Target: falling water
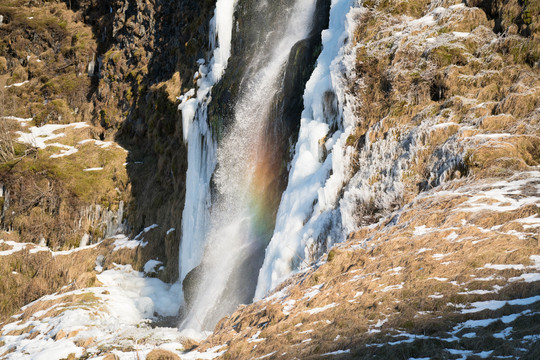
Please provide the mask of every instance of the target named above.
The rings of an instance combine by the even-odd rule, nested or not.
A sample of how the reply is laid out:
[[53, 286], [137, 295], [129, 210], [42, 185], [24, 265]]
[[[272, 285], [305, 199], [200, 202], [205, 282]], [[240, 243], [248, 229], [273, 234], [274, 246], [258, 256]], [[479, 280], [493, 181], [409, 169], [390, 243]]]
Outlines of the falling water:
[[182, 219], [182, 239], [179, 252], [179, 265], [180, 281], [184, 280], [189, 272], [193, 270], [201, 261], [205, 242], [205, 234], [209, 217], [210, 195], [210, 180], [216, 164], [216, 145], [207, 121], [207, 109], [211, 98], [210, 94], [213, 87], [222, 77], [227, 66], [231, 51], [231, 42], [233, 22], [233, 13], [238, 0], [217, 0], [215, 14], [211, 22], [210, 31], [210, 43], [212, 51], [212, 58], [206, 66], [202, 60], [198, 73], [197, 90], [193, 89], [181, 98], [179, 109], [182, 113], [184, 141], [188, 144], [188, 168], [186, 176], [186, 196]]
[[264, 36], [259, 36], [253, 58], [248, 66], [249, 70], [240, 84], [239, 96], [234, 106], [233, 115], [217, 150], [217, 167], [214, 175], [215, 195], [213, 199], [204, 241], [205, 246], [192, 305], [181, 327], [199, 330], [209, 329], [222, 317], [234, 310], [239, 303], [251, 301], [255, 291], [258, 273], [264, 257], [264, 250], [270, 238], [272, 230], [265, 221], [261, 221], [260, 215], [267, 201], [262, 195], [273, 180], [269, 175], [276, 172], [268, 168], [272, 155], [268, 147], [264, 146], [267, 121], [271, 118], [273, 96], [282, 85], [285, 68], [291, 50], [296, 43], [309, 35], [316, 0], [282, 1], [288, 5], [282, 6], [261, 1], [257, 4], [262, 12], [276, 11], [281, 23], [271, 23], [267, 29], [255, 29]]

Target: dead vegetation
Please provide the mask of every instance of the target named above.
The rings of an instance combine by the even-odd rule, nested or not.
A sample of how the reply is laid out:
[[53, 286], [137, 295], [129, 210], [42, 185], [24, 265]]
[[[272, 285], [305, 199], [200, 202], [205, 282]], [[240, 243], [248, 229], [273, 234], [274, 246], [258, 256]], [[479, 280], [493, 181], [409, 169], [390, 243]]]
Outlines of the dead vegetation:
[[[66, 250], [78, 246], [83, 236], [88, 233], [91, 242], [99, 241], [105, 235], [107, 224], [102, 222], [104, 212], [118, 210], [121, 203], [129, 203], [129, 184], [125, 167], [126, 155], [124, 150], [112, 145], [108, 148], [103, 149], [91, 143], [77, 146], [78, 134], [70, 134], [58, 140], [69, 145], [74, 144], [80, 151], [68, 157], [50, 158], [56, 152], [52, 147], [41, 150], [33, 155], [0, 165], [0, 181], [4, 187], [3, 197], [5, 205], [0, 211], [2, 215], [0, 221], [3, 229], [16, 232], [19, 236], [20, 241], [38, 243], [44, 239], [53, 250]], [[89, 168], [104, 168], [99, 171], [84, 171]], [[102, 210], [98, 211], [97, 206]]]
[[90, 108], [85, 98], [90, 89], [90, 79], [87, 75], [87, 68], [96, 51], [96, 43], [90, 28], [83, 23], [79, 15], [67, 9], [64, 4], [57, 2], [48, 2], [37, 7], [29, 6], [22, 1], [8, 1], [1, 4], [0, 11], [4, 17], [4, 23], [0, 28], [0, 51], [1, 63], [6, 64], [0, 73], [0, 79], [8, 85], [26, 82], [23, 86], [12, 86], [5, 89], [5, 103], [11, 108], [9, 115], [23, 117], [34, 117], [38, 124], [59, 122], [63, 123], [88, 119]]
[[[87, 72], [89, 64], [96, 59], [97, 44], [91, 27], [84, 23], [82, 12], [74, 12], [61, 2], [26, 2], [18, 0], [10, 0], [0, 4], [0, 12], [4, 19], [0, 29], [0, 182], [2, 189], [0, 200], [0, 225], [3, 230], [17, 234], [19, 241], [38, 243], [44, 241], [54, 250], [77, 247], [84, 235], [90, 236], [90, 241], [98, 241], [106, 234], [100, 219], [93, 221], [87, 217], [88, 208], [99, 207], [113, 211], [118, 209], [120, 202], [129, 203], [129, 186], [125, 167], [126, 153], [114, 145], [106, 149], [91, 143], [79, 144], [81, 140], [100, 139], [100, 127], [91, 127], [80, 130], [61, 130], [67, 134], [56, 141], [62, 144], [75, 147], [78, 152], [68, 157], [50, 158], [62, 149], [55, 145], [39, 150], [34, 143], [22, 143], [19, 132], [28, 132], [29, 127], [50, 124], [67, 124], [78, 121], [90, 121], [92, 104], [86, 96], [91, 92], [91, 80]], [[103, 167], [103, 172], [84, 172], [83, 169]]]
[[[535, 6], [526, 2], [496, 2], [492, 4], [497, 16], [486, 10], [492, 2], [468, 2], [466, 7], [456, 1], [441, 1], [431, 5], [426, 1], [385, 0], [363, 2], [364, 7], [358, 16], [352, 47], [355, 55], [355, 65], [348, 77], [349, 92], [356, 95], [354, 108], [358, 121], [347, 142], [358, 153], [352, 164], [356, 172], [361, 167], [378, 167], [367, 156], [374, 151], [395, 142], [397, 147], [396, 165], [401, 157], [410, 157], [410, 163], [397, 165], [403, 171], [392, 180], [404, 184], [401, 194], [385, 204], [370, 204], [370, 198], [358, 202], [358, 225], [377, 220], [393, 208], [405, 205], [421, 192], [432, 188], [447, 180], [472, 175], [478, 179], [496, 176], [505, 177], [512, 171], [521, 171], [540, 164], [537, 152], [540, 97], [538, 69], [540, 43], [537, 26], [521, 23], [520, 17]], [[374, 191], [373, 200], [383, 196], [380, 192], [387, 192], [380, 175], [389, 169], [381, 169], [363, 182]], [[492, 30], [499, 25], [508, 31], [503, 37]], [[513, 134], [503, 139], [496, 138], [505, 133]], [[520, 26], [519, 31], [509, 31], [512, 26]], [[434, 7], [445, 7], [444, 11], [436, 12]], [[454, 163], [454, 168], [447, 168], [448, 163]], [[428, 130], [421, 127], [430, 123]]]
[[1, 115], [3, 111], [0, 111], [0, 163], [18, 162], [27, 156], [35, 155], [37, 151], [35, 147], [14, 140], [14, 135], [7, 122]]
[[180, 360], [181, 358], [177, 355], [168, 351], [164, 350], [154, 350], [148, 354], [146, 358], [148, 360]]
[[34, 155], [37, 151], [37, 149], [31, 145], [25, 144], [15, 140], [14, 131], [19, 128], [6, 116], [6, 112], [5, 83], [0, 77], [0, 163], [16, 162], [22, 160], [25, 156]]
[[[185, 145], [182, 141], [181, 117], [176, 96], [192, 87], [193, 75], [199, 67], [197, 60], [205, 56], [209, 20], [213, 14], [215, 1], [160, 3], [140, 2], [136, 3], [97, 1], [39, 1], [7, 0], [0, 4], [3, 21], [0, 27], [0, 116], [33, 119], [25, 123], [28, 127], [52, 124], [65, 124], [83, 121], [93, 126], [84, 135], [71, 133], [59, 142], [78, 148], [79, 153], [53, 160], [49, 157], [62, 149], [53, 146], [35, 151], [35, 147], [16, 143], [18, 135], [0, 131], [0, 177], [0, 182], [11, 198], [0, 198], [0, 202], [13, 207], [7, 212], [0, 205], [1, 229], [18, 233], [20, 240], [38, 242], [44, 239], [54, 249], [66, 249], [78, 245], [84, 235], [89, 235], [94, 242], [103, 237], [105, 232], [101, 215], [107, 211], [117, 211], [121, 201], [125, 204], [124, 220], [129, 221], [135, 235], [145, 227], [159, 222], [161, 226], [142, 255], [145, 260], [157, 256], [172, 265], [159, 275], [168, 281], [175, 281], [178, 275], [178, 236], [166, 234], [169, 228], [180, 228], [181, 212], [173, 210], [183, 207], [187, 164]], [[32, 188], [34, 183], [44, 191], [59, 197], [59, 206], [52, 208], [42, 207], [43, 201], [30, 202], [36, 196], [27, 196], [17, 190]], [[101, 149], [90, 143], [76, 144], [83, 139], [117, 141], [129, 151], [130, 158], [117, 148]], [[15, 119], [6, 124], [12, 131], [23, 131]], [[104, 167], [103, 171], [81, 172], [86, 168]], [[85, 221], [89, 213], [99, 221]], [[188, 43], [198, 51], [188, 53]], [[139, 16], [134, 18], [131, 13], [134, 9]]]

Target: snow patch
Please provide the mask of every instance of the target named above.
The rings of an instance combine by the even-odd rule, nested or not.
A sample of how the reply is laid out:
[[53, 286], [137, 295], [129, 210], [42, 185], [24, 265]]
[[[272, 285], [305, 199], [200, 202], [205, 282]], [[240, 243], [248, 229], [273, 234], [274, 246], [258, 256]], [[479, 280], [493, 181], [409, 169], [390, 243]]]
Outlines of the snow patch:
[[4, 244], [12, 247], [10, 248], [12, 249], [1, 251], [0, 252], [0, 256], [6, 256], [11, 255], [16, 252], [18, 252], [24, 249], [25, 249], [28, 244], [26, 243], [20, 243], [12, 241], [10, 241], [0, 240], [0, 244]]
[[512, 269], [513, 270], [522, 270], [526, 267], [522, 264], [493, 264], [489, 263], [483, 266], [484, 269], [490, 269], [499, 270], [499, 271]]
[[305, 293], [302, 299], [307, 299], [308, 301], [312, 299], [315, 296], [320, 293], [320, 289], [325, 285], [323, 284], [319, 284], [321, 285], [317, 285], [310, 288], [307, 293]]
[[[6, 325], [0, 330], [3, 342], [0, 346], [0, 354], [10, 350], [9, 359], [54, 359], [67, 358], [72, 352], [78, 357], [83, 355], [84, 349], [76, 345], [84, 342], [91, 337], [94, 341], [87, 350], [90, 354], [97, 353], [99, 347], [117, 344], [134, 349], [127, 352], [114, 351], [121, 358], [135, 358], [139, 356], [145, 357], [154, 348], [161, 348], [178, 353], [182, 346], [180, 342], [182, 338], [177, 329], [159, 328], [152, 329], [145, 322], [154, 317], [154, 313], [164, 316], [175, 315], [180, 305], [180, 284], [171, 285], [166, 284], [157, 279], [144, 278], [142, 273], [134, 271], [129, 265], [117, 265], [115, 269], [106, 271], [96, 276], [104, 286], [45, 296], [24, 307], [22, 311], [39, 302], [52, 300], [59, 301], [48, 309], [35, 313], [25, 324], [18, 321]], [[31, 325], [33, 340], [27, 339], [28, 333], [14, 336], [5, 336], [14, 329], [22, 330]], [[62, 303], [62, 300], [81, 295], [90, 302]], [[216, 357], [215, 349], [199, 356], [190, 355], [192, 359], [199, 358], [211, 359]], [[66, 334], [76, 334], [59, 340], [54, 339], [60, 331]], [[55, 310], [50, 317], [45, 317], [51, 310]]]
[[346, 350], [339, 350], [322, 354], [321, 356], [332, 356], [337, 355], [346, 354], [350, 353], [350, 350], [348, 349]]
[[87, 143], [94, 143], [95, 145], [100, 147], [104, 149], [115, 145], [120, 148], [122, 148], [121, 147], [113, 142], [107, 141], [103, 141], [92, 139], [84, 139], [86, 140], [79, 141], [78, 144], [83, 145]]
[[340, 304], [336, 303], [332, 303], [325, 306], [303, 311], [311, 315], [313, 315], [327, 310], [338, 306]]
[[292, 299], [289, 300], [284, 302], [283, 304], [284, 306], [282, 312], [283, 310], [283, 314], [288, 315], [289, 315], [292, 310], [293, 309], [296, 302], [296, 300]]
[[156, 267], [161, 266], [159, 265], [164, 264], [160, 261], [152, 259], [145, 263], [144, 268], [144, 273], [148, 274], [155, 273], [160, 269], [156, 270]]
[[419, 236], [427, 234], [434, 231], [436, 229], [425, 227], [427, 226], [423, 225], [421, 226], [417, 226], [413, 232], [414, 237], [415, 236]]
[[485, 310], [497, 310], [501, 308], [506, 305], [517, 306], [515, 305], [521, 306], [530, 305], [539, 301], [540, 301], [540, 296], [536, 296], [522, 299], [508, 300], [494, 300], [475, 302], [471, 303], [472, 308], [462, 310], [462, 313], [466, 314], [467, 313], [474, 313], [479, 312]]
[[384, 292], [388, 292], [394, 290], [402, 289], [404, 284], [405, 283], [403, 283], [395, 285], [387, 286], [380, 291]]
[[145, 247], [148, 243], [141, 240], [132, 240], [127, 237], [124, 235], [117, 235], [116, 238], [115, 242], [113, 243], [114, 247], [113, 252], [115, 252], [121, 249], [134, 249], [140, 246], [141, 247]]
[[30, 82], [27, 80], [19, 83], [15, 83], [10, 85], [5, 85], [4, 88], [19, 87], [24, 85]]
[[93, 168], [88, 168], [82, 170], [85, 172], [100, 171], [101, 171], [105, 168], [101, 167], [97, 167]]

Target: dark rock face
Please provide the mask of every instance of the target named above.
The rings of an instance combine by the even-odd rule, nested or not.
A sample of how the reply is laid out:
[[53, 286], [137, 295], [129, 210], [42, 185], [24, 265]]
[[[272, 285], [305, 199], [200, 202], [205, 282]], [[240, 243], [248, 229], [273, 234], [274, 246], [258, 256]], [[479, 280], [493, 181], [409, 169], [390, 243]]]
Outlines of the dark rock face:
[[185, 278], [182, 283], [182, 287], [186, 304], [184, 311], [187, 312], [193, 303], [196, 295], [197, 288], [197, 284], [199, 283], [202, 276], [202, 267], [200, 264], [187, 274]]
[[[158, 258], [166, 264], [164, 273], [160, 275], [164, 280], [173, 281], [178, 277], [178, 249], [180, 237], [181, 217], [185, 194], [185, 175], [187, 168], [187, 151], [182, 139], [181, 116], [177, 109], [178, 102], [176, 98], [180, 93], [193, 86], [192, 77], [198, 67], [196, 60], [206, 56], [208, 40], [208, 27], [215, 5], [215, 0], [195, 1], [188, 0], [180, 1], [163, 0], [148, 2], [125, 0], [107, 4], [108, 13], [103, 15], [100, 28], [95, 27], [102, 41], [98, 57], [100, 66], [94, 80], [95, 88], [91, 98], [95, 106], [96, 119], [104, 129], [104, 137], [114, 134], [117, 141], [129, 151], [128, 162], [136, 164], [128, 167], [133, 200], [128, 209], [128, 219], [135, 235], [150, 224], [160, 224], [159, 228], [147, 235], [148, 246], [140, 251], [141, 264], [151, 258]], [[179, 229], [166, 235], [169, 228]], [[102, 9], [106, 4], [98, 2], [97, 6]]]

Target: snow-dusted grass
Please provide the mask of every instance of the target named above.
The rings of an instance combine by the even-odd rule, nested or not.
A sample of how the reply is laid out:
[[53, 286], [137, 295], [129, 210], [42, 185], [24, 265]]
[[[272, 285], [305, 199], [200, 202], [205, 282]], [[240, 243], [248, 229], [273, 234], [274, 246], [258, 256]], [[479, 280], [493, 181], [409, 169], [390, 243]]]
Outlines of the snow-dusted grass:
[[[144, 278], [142, 273], [136, 272], [129, 266], [118, 265], [115, 269], [102, 272], [97, 278], [104, 286], [50, 295], [42, 298], [24, 307], [23, 313], [31, 312], [31, 316], [24, 315], [24, 320], [16, 320], [4, 326], [0, 333], [0, 354], [10, 349], [6, 359], [61, 359], [72, 353], [81, 357], [83, 353], [90, 354], [89, 358], [96, 358], [105, 349], [110, 349], [122, 358], [130, 358], [136, 354], [145, 355], [157, 347], [181, 354], [183, 347], [181, 343], [184, 339], [176, 329], [162, 328], [153, 329], [146, 324], [147, 320], [154, 318], [154, 314], [165, 316], [175, 315], [180, 305], [180, 284], [172, 285], [166, 284], [155, 278]], [[219, 353], [215, 351], [200, 353], [198, 358], [212, 359]], [[9, 335], [27, 328], [31, 329], [32, 339], [28, 339], [28, 334], [25, 330], [18, 335]], [[32, 310], [45, 307], [42, 311]], [[86, 342], [91, 345], [80, 346]]]
[[82, 144], [81, 145], [89, 143], [94, 143], [95, 145], [105, 149], [106, 148], [110, 147], [115, 145], [115, 143], [108, 141], [103, 141], [92, 139], [84, 139], [86, 140], [79, 141], [78, 144]]
[[[82, 121], [77, 123], [63, 124], [48, 124], [38, 127], [34, 126], [29, 128], [24, 131], [17, 131], [18, 137], [17, 141], [37, 147], [39, 149], [47, 149], [52, 153], [49, 158], [55, 159], [67, 157], [76, 153], [83, 148], [88, 151], [87, 144], [93, 144], [101, 149], [107, 150], [118, 149], [126, 151], [117, 144], [93, 139], [85, 139], [77, 141], [82, 136], [89, 136], [81, 134], [80, 130], [90, 126]], [[18, 121], [23, 126], [33, 119], [26, 119], [11, 117], [5, 117]], [[97, 171], [104, 167], [90, 167], [82, 171]], [[60, 149], [56, 153], [55, 149]]]
[[[434, 190], [426, 193], [404, 209], [398, 210], [380, 223], [363, 229], [352, 242], [335, 245], [331, 261], [327, 255], [297, 274], [280, 289], [261, 302], [245, 308], [233, 315], [218, 336], [225, 336], [229, 325], [244, 324], [247, 318], [253, 323], [260, 315], [260, 321], [266, 325], [262, 334], [266, 340], [257, 344], [257, 356], [269, 353], [272, 348], [287, 348], [287, 353], [294, 351], [315, 351], [305, 337], [321, 339], [317, 346], [331, 342], [336, 345], [322, 353], [348, 349], [351, 343], [369, 343], [355, 354], [382, 354], [408, 352], [421, 355], [420, 344], [433, 345], [439, 354], [465, 350], [469, 356], [492, 357], [494, 349], [502, 343], [490, 343], [491, 334], [502, 334], [493, 338], [529, 349], [531, 343], [517, 329], [529, 328], [540, 300], [534, 291], [535, 285], [526, 279], [535, 280], [540, 259], [529, 229], [521, 229], [522, 224], [535, 223], [534, 209], [524, 203], [514, 212], [493, 212], [502, 215], [490, 217], [490, 213], [478, 214], [462, 210], [479, 185], [462, 181], [449, 192]], [[239, 336], [231, 340], [231, 351], [239, 350], [243, 337], [252, 337], [255, 332], [243, 327]], [[524, 173], [508, 181], [531, 182], [536, 173]], [[271, 335], [278, 330], [280, 342], [276, 343]], [[268, 314], [274, 317], [271, 324], [265, 324]], [[326, 323], [321, 319], [330, 317], [333, 321]], [[516, 350], [515, 354], [523, 354], [525, 350]], [[488, 188], [497, 182], [485, 183]]]
[[17, 121], [20, 125], [22, 127], [26, 127], [30, 121], [31, 122], [34, 119], [32, 118], [23, 118], [12, 116], [2, 116], [1, 119], [8, 120], [12, 120]]
[[0, 251], [0, 256], [8, 256], [20, 251], [24, 250], [29, 248], [29, 254], [34, 254], [40, 252], [50, 252], [54, 258], [54, 256], [67, 255], [84, 250], [90, 249], [96, 247], [100, 245], [100, 243], [96, 243], [91, 245], [85, 246], [80, 247], [69, 250], [59, 251], [52, 251], [49, 247], [37, 245], [33, 243], [23, 243], [11, 241], [5, 241], [0, 239], [0, 245], [5, 244], [3, 245], [11, 246], [11, 249], [7, 250]]
[[[462, 205], [463, 210], [472, 212], [485, 211], [492, 211], [503, 212], [512, 211], [529, 204], [540, 204], [540, 184], [537, 183], [540, 176], [540, 171], [532, 171], [528, 172], [515, 174], [512, 178], [490, 184], [476, 186], [472, 195], [468, 201]], [[525, 195], [523, 191], [529, 187], [534, 189], [534, 193]]]

